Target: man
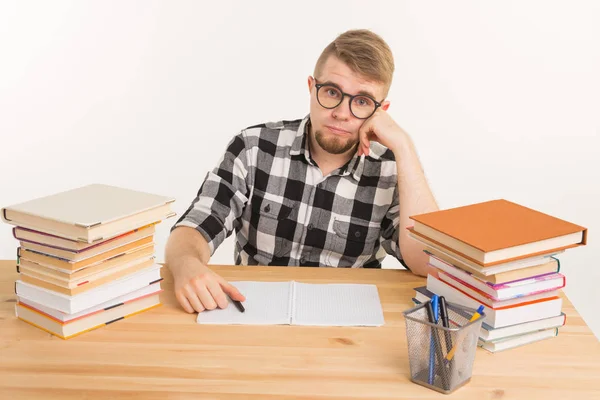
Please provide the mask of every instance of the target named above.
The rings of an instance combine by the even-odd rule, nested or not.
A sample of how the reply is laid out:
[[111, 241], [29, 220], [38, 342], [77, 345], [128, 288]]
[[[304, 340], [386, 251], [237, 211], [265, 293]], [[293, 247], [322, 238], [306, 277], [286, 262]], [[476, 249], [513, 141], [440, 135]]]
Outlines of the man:
[[409, 136], [394, 121], [387, 112], [390, 103], [386, 99], [395, 69], [390, 47], [377, 35], [367, 30], [354, 30], [340, 34], [323, 52], [316, 64], [313, 76], [307, 77], [310, 96], [310, 114], [303, 119], [264, 124], [245, 129], [232, 139], [218, 166], [208, 174], [195, 200], [174, 226], [166, 247], [166, 261], [173, 273], [175, 294], [182, 307], [189, 313], [228, 306], [227, 294], [233, 300], [245, 301], [243, 294], [208, 267], [209, 259], [219, 245], [235, 230], [236, 234], [235, 257], [237, 264], [322, 266], [337, 267], [379, 267], [386, 253], [394, 256], [415, 274], [426, 275], [429, 270], [423, 247], [409, 237], [405, 228], [410, 225], [409, 216], [438, 209]]

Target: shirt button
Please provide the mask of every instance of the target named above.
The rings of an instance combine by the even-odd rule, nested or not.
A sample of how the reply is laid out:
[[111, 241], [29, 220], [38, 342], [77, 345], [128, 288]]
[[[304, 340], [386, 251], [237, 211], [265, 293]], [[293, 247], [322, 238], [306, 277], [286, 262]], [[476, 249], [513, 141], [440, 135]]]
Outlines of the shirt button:
[[358, 238], [361, 236], [361, 233], [358, 231], [355, 232], [355, 237]]
[[305, 264], [306, 260], [305, 256], [302, 256], [300, 259], [300, 264]]
[[314, 227], [315, 226], [311, 223], [310, 223], [307, 228], [309, 229], [307, 230], [312, 230]]

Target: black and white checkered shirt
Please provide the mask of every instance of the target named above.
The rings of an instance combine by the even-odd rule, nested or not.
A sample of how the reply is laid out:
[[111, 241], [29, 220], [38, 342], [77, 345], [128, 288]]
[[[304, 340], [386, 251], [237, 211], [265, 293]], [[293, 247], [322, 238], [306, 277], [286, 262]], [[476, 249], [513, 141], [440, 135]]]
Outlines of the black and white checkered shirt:
[[236, 240], [234, 255], [236, 264], [253, 265], [352, 267], [380, 268], [386, 253], [402, 259], [398, 245], [399, 215], [396, 163], [392, 151], [376, 143], [372, 143], [369, 156], [354, 157], [344, 166], [325, 177], [311, 157], [307, 141], [308, 116], [303, 119], [258, 125], [243, 130], [231, 140], [217, 167], [208, 173], [194, 201], [173, 227], [188, 226], [197, 229], [207, 241], [212, 255], [219, 245], [235, 230]]

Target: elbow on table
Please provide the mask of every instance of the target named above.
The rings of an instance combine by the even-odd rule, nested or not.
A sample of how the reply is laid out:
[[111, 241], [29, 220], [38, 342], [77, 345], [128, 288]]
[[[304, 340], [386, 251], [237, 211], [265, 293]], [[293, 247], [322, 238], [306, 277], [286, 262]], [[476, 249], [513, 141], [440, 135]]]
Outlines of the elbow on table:
[[429, 255], [421, 250], [419, 250], [405, 255], [403, 259], [408, 269], [414, 274], [418, 276], [426, 277], [428, 275], [432, 275], [437, 277], [437, 269], [428, 263], [429, 259]]

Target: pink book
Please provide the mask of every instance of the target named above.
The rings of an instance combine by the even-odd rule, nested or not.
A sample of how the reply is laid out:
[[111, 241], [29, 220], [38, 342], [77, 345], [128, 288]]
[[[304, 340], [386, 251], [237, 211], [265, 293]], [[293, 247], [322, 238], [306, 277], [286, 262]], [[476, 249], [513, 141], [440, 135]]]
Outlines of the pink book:
[[564, 287], [566, 283], [564, 275], [556, 272], [544, 274], [510, 282], [494, 284], [482, 280], [465, 271], [446, 263], [440, 262], [431, 262], [428, 264], [439, 269], [458, 281], [483, 293], [493, 301], [498, 301], [517, 298], [546, 292], [555, 291]]

